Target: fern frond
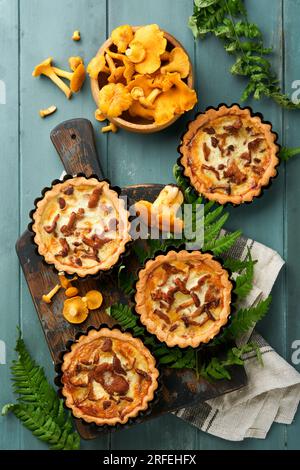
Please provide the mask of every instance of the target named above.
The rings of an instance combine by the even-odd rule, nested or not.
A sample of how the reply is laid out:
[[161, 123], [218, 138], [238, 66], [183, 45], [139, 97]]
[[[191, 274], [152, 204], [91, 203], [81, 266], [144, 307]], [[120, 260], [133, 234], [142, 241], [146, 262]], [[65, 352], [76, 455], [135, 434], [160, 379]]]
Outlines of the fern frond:
[[257, 25], [249, 22], [247, 16], [247, 12], [243, 0], [194, 0], [194, 11], [192, 16], [189, 20], [189, 24], [195, 38], [199, 37], [203, 39], [206, 35], [211, 34], [223, 41], [225, 50], [230, 54], [235, 57], [235, 62], [230, 70], [232, 74], [242, 76], [247, 78], [248, 82], [241, 98], [242, 101], [248, 99], [251, 95], [255, 99], [260, 99], [263, 95], [274, 100], [279, 105], [288, 109], [300, 109], [300, 104], [291, 100], [288, 95], [282, 92], [275, 74], [272, 70], [270, 62], [267, 57], [272, 51], [272, 48], [266, 47], [263, 42], [262, 32]]
[[218, 256], [229, 250], [236, 242], [240, 237], [241, 235], [241, 231], [237, 231], [230, 233], [223, 236], [204, 245], [203, 250], [206, 251], [211, 251], [217, 256]]
[[219, 359], [215, 357], [211, 358], [208, 363], [203, 364], [200, 369], [200, 375], [209, 381], [212, 381], [225, 379], [229, 380], [231, 379], [230, 368], [235, 365], [241, 366], [244, 364], [243, 355], [250, 352], [255, 351], [258, 360], [261, 364], [261, 354], [258, 345], [253, 343], [249, 343], [239, 348], [234, 346], [227, 351], [225, 359]]
[[63, 401], [59, 399], [54, 389], [48, 382], [45, 374], [43, 368], [37, 365], [30, 355], [22, 338], [20, 332], [16, 346], [16, 350], [18, 354], [18, 358], [14, 360], [11, 367], [14, 392], [18, 394], [17, 404], [9, 404], [3, 407], [2, 414], [13, 412], [17, 418], [41, 440], [47, 442], [55, 449], [74, 450], [80, 448], [80, 437], [73, 429], [70, 413], [65, 410], [63, 405]]
[[34, 405], [22, 403], [23, 404], [16, 404], [10, 409], [23, 424], [27, 428], [37, 437], [42, 441], [50, 444], [52, 449], [63, 450], [77, 450], [80, 445], [80, 439], [78, 434], [70, 432], [73, 427], [67, 422], [65, 426], [60, 426], [55, 422], [51, 416], [43, 413], [43, 409], [34, 407]]
[[132, 309], [128, 305], [118, 304], [114, 304], [107, 309], [107, 313], [117, 321], [124, 330], [131, 329], [136, 337], [142, 336], [144, 344], [150, 347], [158, 362], [172, 368], [190, 368], [195, 370], [196, 366], [196, 353], [194, 349], [190, 348], [183, 350], [179, 348], [169, 348], [164, 344], [160, 342], [143, 327], [138, 325], [138, 319], [137, 315], [133, 313]]
[[124, 293], [125, 294], [129, 296], [133, 294], [134, 290], [134, 284], [136, 280], [136, 276], [135, 276], [130, 272], [128, 272], [128, 270], [125, 265], [121, 265], [118, 271], [118, 286]]
[[245, 260], [241, 260], [232, 258], [229, 257], [224, 260], [223, 264], [225, 268], [230, 270], [233, 273], [238, 273], [242, 271], [248, 267], [251, 263], [255, 263], [254, 264], [258, 261], [255, 260], [253, 261], [246, 258]]
[[209, 225], [205, 225], [205, 233], [204, 238], [205, 244], [207, 244], [212, 241], [213, 241], [219, 236], [220, 232], [227, 220], [229, 216], [229, 213], [225, 213], [215, 222]]
[[234, 290], [235, 294], [237, 295], [239, 299], [243, 299], [244, 298], [249, 294], [252, 289], [253, 286], [254, 270], [255, 261], [252, 260], [251, 253], [249, 249], [248, 252], [247, 259], [248, 263], [244, 272], [237, 277], [235, 281], [236, 282], [236, 286]]
[[256, 306], [239, 310], [233, 317], [231, 324], [225, 332], [226, 337], [231, 336], [232, 338], [236, 338], [245, 333], [251, 328], [253, 328], [256, 324], [259, 321], [266, 315], [269, 309], [271, 303], [272, 297], [270, 296], [264, 300], [260, 301]]
[[[220, 217], [224, 209], [221, 205], [216, 208], [217, 209], [211, 210], [211, 209], [214, 204], [214, 201], [211, 201], [205, 204], [205, 217], [204, 221], [205, 225], [209, 225], [214, 222], [214, 221]], [[213, 202], [213, 204], [210, 204], [210, 202]]]
[[290, 148], [282, 147], [280, 151], [279, 156], [282, 161], [289, 161], [291, 158], [300, 154], [300, 147], [296, 148]]

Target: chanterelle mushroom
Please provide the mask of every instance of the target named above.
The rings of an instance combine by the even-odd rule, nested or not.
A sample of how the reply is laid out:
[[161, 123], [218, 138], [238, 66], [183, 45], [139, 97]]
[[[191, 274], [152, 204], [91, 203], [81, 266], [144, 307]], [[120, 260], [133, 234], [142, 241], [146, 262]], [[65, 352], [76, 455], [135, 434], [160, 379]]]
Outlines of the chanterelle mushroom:
[[64, 92], [68, 99], [72, 96], [72, 92], [70, 88], [61, 80], [55, 72], [53, 67], [52, 66], [52, 59], [50, 56], [49, 58], [45, 60], [36, 66], [32, 74], [33, 77], [37, 77], [43, 75], [47, 76], [49, 78]]
[[69, 289], [67, 288], [72, 287], [72, 282], [76, 280], [77, 280], [77, 276], [75, 276], [71, 279], [69, 279], [65, 276], [64, 272], [59, 272], [58, 274], [61, 286], [65, 289]]
[[70, 68], [72, 71], [75, 71], [79, 65], [84, 63], [82, 58], [79, 56], [73, 56], [68, 59], [69, 64]]
[[175, 47], [175, 48], [171, 50], [169, 57], [169, 63], [161, 68], [161, 73], [173, 72], [177, 72], [180, 73], [181, 78], [186, 78], [189, 74], [190, 70], [190, 66], [188, 57], [187, 55], [181, 47]]
[[118, 128], [114, 123], [110, 122], [110, 124], [106, 126], [102, 127], [101, 132], [104, 133], [111, 132], [116, 133], [118, 130]]
[[95, 119], [98, 121], [102, 122], [106, 120], [106, 116], [102, 114], [100, 110], [98, 109], [96, 109], [94, 115], [95, 115]]
[[167, 185], [162, 190], [152, 205], [150, 202], [142, 200], [135, 203], [135, 210], [147, 225], [157, 227], [164, 231], [172, 231], [177, 233], [181, 233], [183, 228], [183, 220], [176, 216], [179, 208], [182, 204], [184, 200], [182, 193], [177, 186], [171, 185]]
[[132, 98], [130, 93], [123, 84], [119, 83], [116, 84], [112, 83], [107, 85], [106, 85], [100, 90], [99, 97], [99, 108], [101, 112], [105, 115], [109, 117], [117, 117], [121, 115], [123, 111], [128, 110], [132, 102]]
[[100, 72], [104, 72], [108, 74], [110, 73], [110, 71], [106, 64], [106, 61], [104, 56], [103, 55], [99, 55], [95, 57], [89, 62], [87, 69], [87, 71], [90, 77], [94, 79], [97, 79]]
[[169, 75], [173, 82], [173, 86], [167, 91], [159, 95], [156, 99], [154, 105], [155, 106], [154, 113], [154, 117], [155, 121], [158, 125], [162, 125], [174, 117], [192, 109], [197, 101], [197, 97], [196, 92], [188, 87], [181, 79], [179, 73], [173, 73]]
[[43, 118], [52, 114], [55, 112], [56, 112], [57, 108], [55, 105], [53, 105], [45, 109], [41, 109], [39, 112], [40, 116]]
[[130, 61], [136, 64], [141, 62], [145, 59], [146, 53], [146, 51], [142, 43], [138, 41], [133, 40], [130, 44], [130, 48], [128, 48], [125, 52], [126, 56], [130, 59]]
[[81, 323], [86, 320], [87, 317], [89, 313], [89, 310], [87, 306], [87, 303], [83, 301], [81, 297], [77, 296], [69, 298], [64, 302], [63, 315], [68, 322], [72, 323], [77, 324]]
[[89, 290], [82, 299], [86, 303], [89, 310], [93, 310], [98, 309], [101, 305], [103, 301], [103, 298], [102, 293], [96, 290]]
[[42, 300], [46, 303], [51, 303], [53, 296], [58, 292], [61, 287], [58, 283], [54, 288], [52, 288], [50, 292], [48, 294], [44, 294], [42, 297]]
[[117, 47], [118, 51], [123, 53], [125, 52], [127, 48], [129, 43], [132, 41], [133, 37], [133, 31], [131, 26], [129, 25], [124, 25], [118, 27], [112, 31], [111, 36], [112, 41]]
[[75, 41], [80, 41], [81, 37], [80, 31], [78, 30], [77, 30], [73, 32], [72, 39]]
[[[159, 28], [156, 24], [140, 27], [135, 33], [134, 40], [134, 44], [137, 42], [141, 43], [145, 51], [145, 58], [140, 62], [135, 64], [135, 69], [138, 73], [143, 74], [149, 74], [153, 73], [158, 70], [161, 64], [160, 56], [165, 52], [167, 41], [164, 37], [164, 33]], [[129, 44], [130, 49], [132, 44]]]
[[70, 82], [70, 87], [72, 91], [72, 92], [77, 93], [82, 88], [83, 82], [84, 84], [86, 74], [85, 73], [85, 68], [84, 66], [81, 62], [76, 69], [72, 72], [68, 72], [55, 67], [53, 67], [54, 72], [59, 76], [68, 79]]

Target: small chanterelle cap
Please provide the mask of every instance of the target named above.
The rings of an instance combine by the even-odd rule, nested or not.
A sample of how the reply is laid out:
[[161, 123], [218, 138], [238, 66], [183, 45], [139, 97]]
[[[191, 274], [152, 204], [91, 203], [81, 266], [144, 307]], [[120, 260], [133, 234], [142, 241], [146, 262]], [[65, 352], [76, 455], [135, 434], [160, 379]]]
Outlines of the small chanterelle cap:
[[70, 68], [73, 71], [75, 71], [79, 65], [84, 63], [82, 58], [79, 56], [71, 56], [68, 61]]
[[64, 303], [63, 311], [63, 315], [66, 320], [71, 323], [77, 324], [81, 323], [86, 320], [89, 313], [89, 310], [86, 302], [84, 302], [82, 298], [77, 296], [66, 299]]
[[80, 41], [81, 37], [80, 31], [79, 30], [75, 30], [73, 33], [72, 37], [73, 41]]

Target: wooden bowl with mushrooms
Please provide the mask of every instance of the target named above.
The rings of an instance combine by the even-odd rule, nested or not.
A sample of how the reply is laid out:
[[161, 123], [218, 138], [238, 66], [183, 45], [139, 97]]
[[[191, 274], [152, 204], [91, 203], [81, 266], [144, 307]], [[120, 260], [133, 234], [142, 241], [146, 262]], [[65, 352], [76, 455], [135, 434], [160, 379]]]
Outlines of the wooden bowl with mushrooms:
[[[116, 126], [131, 132], [147, 134], [157, 132], [170, 126], [185, 112], [193, 108], [197, 101], [196, 93], [193, 89], [194, 83], [194, 77], [191, 61], [186, 51], [179, 41], [166, 31], [159, 29], [157, 25], [137, 26], [124, 25], [113, 31], [111, 37], [106, 40], [90, 63], [88, 69], [90, 73], [92, 95], [99, 110], [97, 110], [99, 120], [107, 119]], [[127, 103], [120, 114], [106, 112], [101, 107], [101, 96], [109, 87], [111, 99], [115, 101], [119, 91], [126, 89], [127, 95]], [[119, 30], [124, 33], [122, 29], [127, 28], [132, 37], [122, 42], [125, 35], [121, 35], [121, 45], [116, 41], [114, 34]], [[161, 40], [162, 47], [157, 53], [159, 57], [154, 57], [155, 49]], [[118, 78], [123, 68], [126, 78], [122, 76]], [[129, 99], [133, 99], [132, 105], [128, 108]], [[157, 81], [160, 81], [159, 86], [155, 86]], [[143, 86], [144, 81], [147, 85]], [[168, 80], [170, 85], [166, 84]]]

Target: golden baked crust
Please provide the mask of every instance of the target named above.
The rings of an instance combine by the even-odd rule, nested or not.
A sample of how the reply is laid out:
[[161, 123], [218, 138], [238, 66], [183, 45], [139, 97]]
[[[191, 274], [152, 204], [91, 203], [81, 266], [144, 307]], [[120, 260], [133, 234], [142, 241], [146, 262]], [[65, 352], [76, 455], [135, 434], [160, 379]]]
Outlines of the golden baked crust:
[[77, 342], [72, 345], [70, 352], [65, 354], [63, 359], [61, 380], [63, 384], [62, 393], [66, 399], [66, 406], [71, 408], [74, 416], [82, 419], [89, 423], [114, 425], [127, 422], [129, 418], [137, 416], [139, 412], [148, 408], [149, 403], [153, 398], [158, 385], [157, 380], [159, 373], [155, 366], [155, 360], [148, 349], [144, 346], [141, 340], [133, 338], [131, 334], [114, 329], [103, 328], [99, 331], [91, 329], [88, 334], [80, 337]]
[[56, 185], [50, 190], [46, 192], [42, 200], [37, 203], [37, 208], [33, 215], [34, 222], [32, 228], [35, 235], [34, 240], [38, 247], [39, 252], [48, 264], [54, 264], [56, 269], [71, 274], [77, 274], [82, 277], [109, 269], [117, 263], [120, 256], [125, 250], [125, 245], [131, 238], [129, 233], [130, 225], [128, 221], [129, 214], [125, 208], [124, 201], [119, 198], [117, 193], [109, 187], [108, 183], [104, 181], [99, 182], [96, 178], [74, 177]]
[[164, 341], [168, 346], [172, 347], [176, 345], [183, 348], [188, 346], [197, 347], [202, 343], [206, 343], [219, 333], [221, 327], [227, 323], [230, 311], [232, 283], [230, 282], [228, 272], [208, 253], [202, 253], [198, 251], [188, 252], [183, 250], [178, 252], [172, 251], [165, 255], [160, 255], [146, 263], [145, 268], [140, 271], [138, 281], [136, 285], [136, 312], [140, 315], [140, 319], [150, 333], [155, 334], [160, 341]]
[[277, 155], [279, 148], [275, 143], [277, 136], [272, 132], [270, 124], [263, 123], [258, 116], [252, 116], [249, 109], [241, 109], [236, 105], [229, 108], [223, 105], [217, 110], [211, 109], [200, 115], [190, 124], [188, 130], [184, 136], [179, 150], [182, 156], [181, 163], [184, 168], [184, 174], [190, 179], [192, 186], [209, 200], [214, 200], [222, 204], [229, 202], [237, 204], [252, 200], [259, 195], [263, 187], [268, 185], [271, 178], [277, 175], [276, 167], [279, 162]]

